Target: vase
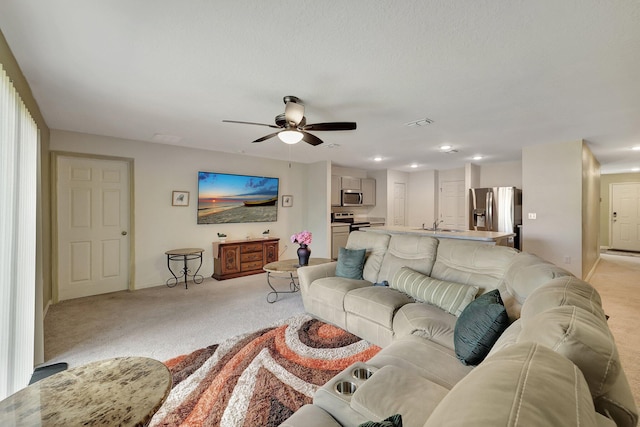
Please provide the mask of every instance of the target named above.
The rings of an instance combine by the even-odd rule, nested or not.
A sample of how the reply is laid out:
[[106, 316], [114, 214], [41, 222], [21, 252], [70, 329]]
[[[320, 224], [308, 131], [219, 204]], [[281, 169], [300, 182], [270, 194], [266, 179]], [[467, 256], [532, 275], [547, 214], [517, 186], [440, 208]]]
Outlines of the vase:
[[311, 251], [307, 246], [306, 244], [300, 244], [300, 246], [297, 250], [297, 252], [299, 263], [300, 266], [304, 266], [308, 265], [309, 259], [311, 252]]

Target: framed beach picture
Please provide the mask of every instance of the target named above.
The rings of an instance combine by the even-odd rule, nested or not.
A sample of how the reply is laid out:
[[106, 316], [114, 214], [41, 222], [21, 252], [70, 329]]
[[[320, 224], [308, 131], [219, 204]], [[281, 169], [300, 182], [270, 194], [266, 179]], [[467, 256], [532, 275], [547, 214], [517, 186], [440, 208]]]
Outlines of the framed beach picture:
[[187, 191], [173, 191], [172, 194], [172, 206], [188, 206], [189, 204], [189, 192]]
[[282, 198], [282, 206], [285, 207], [292, 207], [293, 205], [293, 196], [291, 195], [283, 195]]

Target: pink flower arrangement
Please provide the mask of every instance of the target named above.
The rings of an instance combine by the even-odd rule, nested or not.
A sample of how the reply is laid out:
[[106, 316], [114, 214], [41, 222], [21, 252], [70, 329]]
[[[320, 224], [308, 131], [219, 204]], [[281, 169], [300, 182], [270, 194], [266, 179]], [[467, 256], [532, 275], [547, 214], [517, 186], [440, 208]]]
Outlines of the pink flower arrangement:
[[306, 230], [303, 231], [298, 233], [293, 234], [291, 237], [291, 242], [294, 243], [302, 244], [307, 245], [311, 244], [312, 238], [312, 233]]

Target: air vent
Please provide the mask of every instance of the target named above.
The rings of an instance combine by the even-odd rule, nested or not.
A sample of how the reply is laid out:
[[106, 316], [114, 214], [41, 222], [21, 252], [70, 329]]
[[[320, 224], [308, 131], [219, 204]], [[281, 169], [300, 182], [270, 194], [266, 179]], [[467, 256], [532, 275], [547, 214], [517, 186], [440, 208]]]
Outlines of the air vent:
[[425, 119], [421, 119], [407, 123], [404, 124], [409, 127], [414, 127], [419, 126], [417, 127], [427, 126], [433, 123], [434, 121], [428, 118], [423, 118]]

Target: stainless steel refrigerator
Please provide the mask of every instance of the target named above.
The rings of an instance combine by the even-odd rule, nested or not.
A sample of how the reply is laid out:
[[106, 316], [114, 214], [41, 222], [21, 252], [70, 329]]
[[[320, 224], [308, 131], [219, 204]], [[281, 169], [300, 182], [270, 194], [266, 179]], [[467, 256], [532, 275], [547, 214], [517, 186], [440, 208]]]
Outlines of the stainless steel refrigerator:
[[517, 226], [522, 224], [522, 191], [514, 187], [491, 187], [487, 188], [470, 188], [470, 203], [469, 226], [471, 230], [486, 231], [493, 231], [513, 233], [518, 234], [514, 240], [514, 246], [519, 249], [519, 228]]

